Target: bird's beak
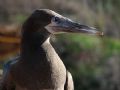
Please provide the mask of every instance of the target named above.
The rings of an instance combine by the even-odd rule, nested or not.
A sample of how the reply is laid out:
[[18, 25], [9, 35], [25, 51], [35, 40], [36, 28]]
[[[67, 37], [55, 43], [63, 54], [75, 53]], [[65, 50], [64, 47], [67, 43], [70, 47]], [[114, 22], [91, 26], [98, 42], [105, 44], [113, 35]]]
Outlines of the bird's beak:
[[103, 34], [103, 32], [97, 31], [95, 28], [87, 26], [87, 25], [80, 24], [72, 21], [73, 20], [62, 18], [57, 18], [57, 20], [53, 20], [51, 24], [49, 25], [51, 28], [52, 33], [57, 34], [66, 32], [75, 33], [85, 33], [89, 34], [98, 35], [102, 36]]

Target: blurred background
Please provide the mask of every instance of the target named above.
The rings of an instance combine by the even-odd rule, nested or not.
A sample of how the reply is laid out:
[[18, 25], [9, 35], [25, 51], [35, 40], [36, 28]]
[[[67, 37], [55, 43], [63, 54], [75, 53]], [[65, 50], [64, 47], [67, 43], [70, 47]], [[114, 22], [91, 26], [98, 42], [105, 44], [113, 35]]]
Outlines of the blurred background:
[[72, 73], [74, 81], [75, 86], [75, 90], [120, 90], [120, 0], [0, 0], [0, 67], [2, 71], [2, 69], [3, 63], [9, 60], [18, 55], [19, 55], [20, 40], [21, 36], [20, 33], [21, 25], [25, 20], [35, 9], [46, 8], [51, 9], [75, 21], [95, 27], [99, 30], [104, 32], [105, 36], [103, 37], [99, 37], [82, 34], [63, 34], [55, 36], [54, 35], [51, 39], [52, 44], [61, 58], [65, 64], [68, 70]]

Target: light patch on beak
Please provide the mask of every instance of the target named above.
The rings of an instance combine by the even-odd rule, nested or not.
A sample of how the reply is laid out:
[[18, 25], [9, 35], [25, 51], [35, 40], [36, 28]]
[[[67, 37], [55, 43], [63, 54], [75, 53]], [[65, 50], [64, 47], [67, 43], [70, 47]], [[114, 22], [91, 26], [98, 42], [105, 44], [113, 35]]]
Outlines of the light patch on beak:
[[50, 32], [51, 34], [55, 34], [66, 33], [58, 30], [55, 30], [57, 29], [53, 27], [57, 27], [57, 24], [54, 22], [52, 22], [46, 26], [45, 25], [45, 29], [47, 29], [49, 33]]
[[55, 34], [54, 29], [53, 31], [52, 26], [55, 24], [51, 22], [51, 23], [46, 26], [45, 25], [45, 29], [49, 30], [47, 31], [50, 32], [51, 34]]
[[84, 33], [96, 35], [102, 36], [104, 34], [102, 32], [98, 31], [94, 28], [93, 27], [89, 27], [89, 26], [78, 23], [75, 22], [67, 18], [62, 16], [59, 14], [58, 14], [51, 10], [51, 13], [54, 15], [51, 19], [51, 23], [46, 26], [45, 25], [45, 29], [47, 29], [49, 33], [50, 32], [52, 34], [68, 33], [66, 32], [70, 33]]
[[[55, 16], [51, 19], [51, 23], [46, 26], [45, 25], [45, 29], [47, 29], [49, 33], [50, 32], [52, 34], [56, 34], [65, 33], [65, 32], [61, 30], [61, 29], [64, 25], [64, 21], [67, 20], [71, 21], [71, 20], [65, 17], [64, 17], [61, 15], [51, 10], [50, 9], [51, 13]], [[61, 27], [61, 28], [60, 28], [60, 27]]]
[[[52, 34], [56, 34], [65, 33], [61, 31], [61, 29], [60, 31], [58, 27], [60, 26], [61, 28], [61, 26], [63, 23], [62, 24], [62, 19], [68, 19], [59, 14], [51, 10], [51, 13], [55, 16], [51, 19], [51, 23], [46, 26], [45, 25], [45, 29], [47, 29], [49, 33], [50, 32]], [[55, 28], [56, 27], [58, 28]]]

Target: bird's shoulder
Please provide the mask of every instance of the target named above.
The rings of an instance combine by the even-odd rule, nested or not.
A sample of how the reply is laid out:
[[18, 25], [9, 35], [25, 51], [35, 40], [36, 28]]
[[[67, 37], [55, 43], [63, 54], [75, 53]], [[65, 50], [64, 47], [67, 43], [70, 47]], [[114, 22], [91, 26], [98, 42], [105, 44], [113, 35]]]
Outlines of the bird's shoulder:
[[3, 66], [3, 76], [7, 74], [11, 69], [19, 60], [19, 56], [17, 57], [16, 57], [6, 62], [5, 63]]
[[[19, 57], [17, 57], [15, 58], [10, 60], [6, 62], [5, 63], [3, 66], [3, 71], [2, 78], [0, 83], [0, 90], [1, 90], [1, 88], [5, 88], [8, 87], [7, 85], [12, 86], [12, 79], [11, 72], [11, 68], [19, 59]], [[7, 89], [5, 89], [5, 90], [6, 90]]]

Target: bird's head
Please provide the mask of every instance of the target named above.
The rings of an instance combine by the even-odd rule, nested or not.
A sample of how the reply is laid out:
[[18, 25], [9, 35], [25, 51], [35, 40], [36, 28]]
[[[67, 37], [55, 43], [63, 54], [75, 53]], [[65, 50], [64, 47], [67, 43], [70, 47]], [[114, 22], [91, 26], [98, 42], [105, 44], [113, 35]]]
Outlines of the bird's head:
[[37, 32], [35, 31], [40, 32], [46, 32], [50, 34], [57, 34], [69, 32], [72, 33], [84, 33], [98, 35], [102, 35], [104, 34], [98, 31], [94, 28], [93, 27], [89, 27], [89, 26], [78, 23], [75, 22], [55, 12], [51, 10], [47, 9], [40, 9], [35, 11], [34, 11], [30, 17], [28, 18], [26, 22], [25, 22], [23, 27], [26, 28], [26, 27], [30, 30], [28, 31]]

